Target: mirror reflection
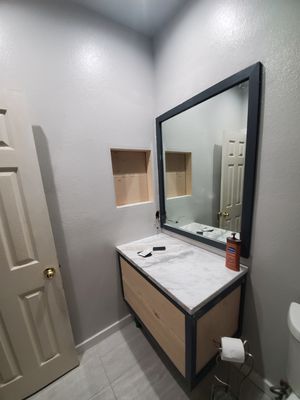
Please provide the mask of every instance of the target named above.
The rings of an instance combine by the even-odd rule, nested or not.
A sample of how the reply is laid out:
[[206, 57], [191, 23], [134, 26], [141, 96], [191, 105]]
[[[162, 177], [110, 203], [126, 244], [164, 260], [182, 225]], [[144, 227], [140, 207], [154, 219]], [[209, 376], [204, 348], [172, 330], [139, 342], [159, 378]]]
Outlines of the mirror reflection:
[[225, 242], [231, 232], [238, 232], [238, 238], [241, 229], [245, 159], [249, 85], [246, 81], [165, 121], [161, 124], [164, 164], [166, 224], [216, 241]]

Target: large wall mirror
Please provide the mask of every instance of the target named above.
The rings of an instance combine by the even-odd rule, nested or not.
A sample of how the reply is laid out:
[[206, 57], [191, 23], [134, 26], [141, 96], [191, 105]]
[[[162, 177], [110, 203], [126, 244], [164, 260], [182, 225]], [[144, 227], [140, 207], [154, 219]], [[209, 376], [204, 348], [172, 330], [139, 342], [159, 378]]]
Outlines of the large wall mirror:
[[242, 257], [249, 257], [254, 193], [256, 155], [259, 121], [261, 75], [262, 63], [256, 63], [206, 90], [160, 116], [156, 120], [157, 128], [158, 166], [159, 177], [161, 222], [163, 228], [195, 239], [225, 250], [226, 238], [234, 231], [242, 241]]

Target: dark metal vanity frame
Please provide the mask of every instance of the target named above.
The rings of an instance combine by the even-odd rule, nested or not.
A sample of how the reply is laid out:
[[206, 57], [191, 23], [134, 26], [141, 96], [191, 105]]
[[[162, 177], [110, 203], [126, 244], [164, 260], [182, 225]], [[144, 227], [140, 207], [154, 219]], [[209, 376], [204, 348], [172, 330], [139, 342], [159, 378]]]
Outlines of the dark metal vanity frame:
[[247, 124], [247, 138], [244, 179], [241, 232], [241, 238], [242, 242], [241, 255], [246, 258], [249, 257], [251, 236], [254, 199], [257, 151], [259, 129], [260, 109], [261, 91], [262, 69], [262, 64], [258, 62], [220, 82], [163, 114], [156, 118], [158, 172], [159, 178], [159, 190], [161, 227], [165, 229], [221, 249], [225, 250], [225, 244], [194, 234], [166, 224], [165, 194], [164, 181], [163, 148], [161, 123], [187, 110], [192, 107], [201, 103], [243, 82], [248, 81], [249, 85], [248, 115]]
[[[125, 303], [126, 303], [135, 319], [141, 327], [146, 337], [161, 357], [167, 364], [170, 369], [182, 383], [186, 386], [188, 390], [192, 390], [205, 376], [215, 364], [217, 355], [216, 355], [196, 374], [196, 353], [197, 347], [196, 343], [197, 329], [197, 321], [213, 307], [238, 287], [241, 286], [241, 292], [239, 312], [238, 328], [233, 337], [240, 337], [242, 328], [245, 296], [246, 274], [242, 276], [228, 287], [218, 294], [202, 307], [194, 313], [190, 314], [164, 290], [162, 289], [128, 259], [123, 255], [117, 252], [122, 294]], [[182, 376], [168, 356], [157, 342], [139, 317], [130, 305], [125, 299], [122, 277], [120, 258], [123, 258], [131, 267], [164, 296], [177, 308], [185, 315], [185, 335], [186, 339], [185, 358], [185, 367], [186, 365], [185, 377]]]

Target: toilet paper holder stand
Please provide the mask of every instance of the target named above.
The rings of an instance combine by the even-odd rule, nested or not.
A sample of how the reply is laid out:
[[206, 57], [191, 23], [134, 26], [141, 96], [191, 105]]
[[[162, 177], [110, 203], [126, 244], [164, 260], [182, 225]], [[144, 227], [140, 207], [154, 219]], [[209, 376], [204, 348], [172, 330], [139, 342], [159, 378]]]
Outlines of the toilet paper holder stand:
[[[242, 384], [247, 378], [251, 373], [253, 371], [254, 363], [254, 359], [253, 355], [249, 352], [249, 345], [247, 340], [243, 340], [243, 344], [245, 352], [245, 359], [244, 363], [241, 363], [239, 369], [238, 367], [239, 372], [242, 376], [242, 378], [239, 383], [238, 391], [238, 395], [239, 395], [241, 386]], [[221, 343], [219, 340], [214, 339], [213, 341], [218, 349], [218, 353], [216, 359], [216, 365], [218, 365], [221, 361], [221, 354], [222, 350]], [[220, 383], [224, 388], [226, 393], [230, 390], [231, 386], [230, 384], [216, 375], [214, 375], [214, 377], [218, 383]], [[243, 371], [245, 367], [248, 369], [246, 373]]]

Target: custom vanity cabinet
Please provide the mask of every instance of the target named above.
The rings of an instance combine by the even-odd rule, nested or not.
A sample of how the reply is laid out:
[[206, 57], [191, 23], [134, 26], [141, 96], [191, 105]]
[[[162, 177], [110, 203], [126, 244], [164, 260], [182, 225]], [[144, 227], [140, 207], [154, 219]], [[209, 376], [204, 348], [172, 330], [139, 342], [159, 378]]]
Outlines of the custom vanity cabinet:
[[121, 257], [120, 263], [121, 267], [124, 298], [146, 327], [180, 372], [185, 376], [185, 315], [176, 307], [162, 294], [133, 268], [133, 267]]
[[163, 352], [176, 368], [191, 389], [205, 375], [214, 364], [218, 349], [216, 344], [222, 336], [236, 336], [240, 335], [242, 304], [244, 295], [245, 275], [242, 275], [225, 289], [213, 296], [201, 307], [197, 308], [193, 311], [187, 310], [182, 303], [168, 293], [162, 286], [158, 284], [145, 272], [118, 252], [123, 296], [125, 301], [136, 319], [141, 325], [147, 336], [156, 347]]
[[239, 324], [240, 297], [241, 295], [241, 286], [239, 286], [230, 293], [203, 315], [197, 320], [196, 329], [196, 373], [200, 372], [205, 366], [216, 354], [216, 341], [218, 341], [220, 337], [227, 336], [233, 336], [238, 332]]

